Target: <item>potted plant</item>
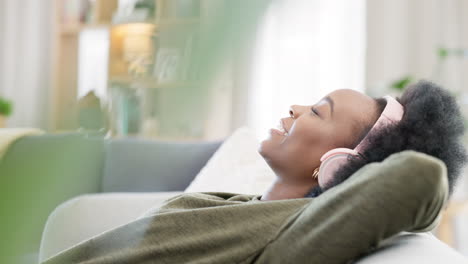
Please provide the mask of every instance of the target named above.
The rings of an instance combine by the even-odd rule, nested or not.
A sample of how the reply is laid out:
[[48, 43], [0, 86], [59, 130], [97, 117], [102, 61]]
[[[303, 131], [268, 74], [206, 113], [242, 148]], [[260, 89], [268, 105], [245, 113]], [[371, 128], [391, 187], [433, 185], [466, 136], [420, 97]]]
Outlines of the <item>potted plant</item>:
[[6, 121], [7, 117], [11, 115], [13, 108], [13, 103], [10, 101], [0, 96], [0, 128], [4, 128], [6, 125]]

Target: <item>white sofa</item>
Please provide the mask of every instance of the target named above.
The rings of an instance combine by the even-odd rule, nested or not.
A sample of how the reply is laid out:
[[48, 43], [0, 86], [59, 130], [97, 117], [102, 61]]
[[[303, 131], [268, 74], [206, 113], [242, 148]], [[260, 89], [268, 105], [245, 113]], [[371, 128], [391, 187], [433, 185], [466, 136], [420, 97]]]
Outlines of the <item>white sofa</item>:
[[[2, 178], [15, 180], [2, 184], [11, 193], [17, 195], [11, 200], [24, 202], [14, 204], [26, 208], [37, 207], [42, 209], [34, 217], [33, 226], [23, 229], [30, 233], [24, 243], [32, 244], [31, 249], [36, 247], [36, 232], [29, 231], [38, 229], [37, 245], [39, 243], [41, 230], [43, 229], [39, 257], [42, 260], [85, 240], [138, 218], [143, 212], [186, 189], [189, 184], [218, 148], [221, 142], [167, 142], [125, 139], [115, 140], [106, 140], [71, 134], [73, 135], [49, 135], [25, 137], [14, 144], [0, 164], [0, 175], [16, 175]], [[401, 234], [386, 241], [374, 252], [362, 258], [358, 263], [395, 263], [468, 263], [467, 259], [435, 238], [429, 232], [424, 234]], [[7, 226], [2, 226], [4, 240], [18, 237], [23, 230]], [[41, 188], [27, 188], [20, 183], [40, 178], [44, 183], [51, 183]], [[37, 261], [37, 251], [26, 252], [21, 256], [28, 260], [21, 263], [33, 263]], [[16, 211], [5, 212], [1, 217], [12, 216], [20, 220], [30, 215], [25, 213], [23, 216]], [[84, 193], [96, 193], [77, 196]], [[20, 263], [17, 261], [4, 263]], [[71, 197], [77, 197], [64, 202]]]
[[[122, 225], [136, 219], [151, 207], [160, 204], [165, 200], [181, 192], [162, 192], [160, 193], [115, 193], [84, 195], [68, 201], [59, 206], [49, 217], [43, 235], [39, 257], [41, 261], [46, 259], [68, 248], [94, 236]], [[417, 263], [434, 264], [446, 263], [455, 264], [468, 264], [468, 259], [446, 245], [429, 233], [414, 234], [410, 233], [402, 233], [394, 237], [388, 239], [375, 251], [360, 259], [357, 263], [362, 264], [413, 264]]]

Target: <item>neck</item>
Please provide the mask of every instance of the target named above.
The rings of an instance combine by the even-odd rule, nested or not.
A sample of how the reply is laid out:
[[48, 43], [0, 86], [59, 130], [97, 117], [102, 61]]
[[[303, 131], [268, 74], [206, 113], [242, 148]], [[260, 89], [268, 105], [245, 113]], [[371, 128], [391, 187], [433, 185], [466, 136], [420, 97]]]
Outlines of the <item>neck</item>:
[[261, 199], [266, 201], [271, 200], [278, 200], [289, 199], [302, 198], [314, 187], [318, 185], [317, 181], [311, 178], [306, 182], [298, 182], [290, 183], [282, 180], [278, 177], [273, 183], [267, 191], [262, 195]]

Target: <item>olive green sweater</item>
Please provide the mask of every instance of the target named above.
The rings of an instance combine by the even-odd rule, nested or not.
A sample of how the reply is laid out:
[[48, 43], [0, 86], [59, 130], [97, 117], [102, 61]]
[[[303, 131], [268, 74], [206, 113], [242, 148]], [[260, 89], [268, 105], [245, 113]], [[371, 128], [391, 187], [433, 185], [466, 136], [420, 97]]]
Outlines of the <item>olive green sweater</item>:
[[81, 263], [94, 264], [113, 263], [330, 263], [345, 263], [360, 256], [384, 239], [403, 231], [419, 231], [432, 229], [448, 197], [448, 185], [445, 165], [439, 160], [417, 152], [407, 151], [391, 156], [383, 162], [367, 165], [342, 184], [315, 198], [309, 198], [269, 201], [260, 201], [258, 196], [217, 193], [192, 193], [180, 195], [169, 200], [161, 207], [152, 209], [139, 219], [86, 241], [51, 258], [43, 263], [50, 264]]

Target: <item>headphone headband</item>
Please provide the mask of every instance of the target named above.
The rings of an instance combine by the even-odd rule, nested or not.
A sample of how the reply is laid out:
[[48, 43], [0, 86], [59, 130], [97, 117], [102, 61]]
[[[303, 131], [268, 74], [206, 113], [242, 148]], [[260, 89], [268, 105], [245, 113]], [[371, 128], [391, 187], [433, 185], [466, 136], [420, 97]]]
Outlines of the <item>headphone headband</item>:
[[368, 136], [374, 133], [378, 129], [389, 125], [393, 123], [397, 123], [401, 120], [404, 113], [404, 109], [402, 105], [396, 100], [392, 97], [387, 95], [387, 96], [382, 97], [386, 100], [387, 104], [379, 118], [371, 129], [363, 140], [353, 149], [360, 153], [363, 149], [367, 140]]

